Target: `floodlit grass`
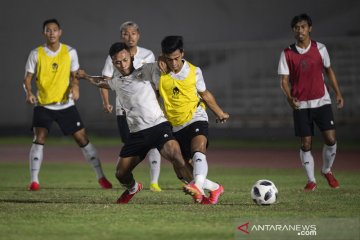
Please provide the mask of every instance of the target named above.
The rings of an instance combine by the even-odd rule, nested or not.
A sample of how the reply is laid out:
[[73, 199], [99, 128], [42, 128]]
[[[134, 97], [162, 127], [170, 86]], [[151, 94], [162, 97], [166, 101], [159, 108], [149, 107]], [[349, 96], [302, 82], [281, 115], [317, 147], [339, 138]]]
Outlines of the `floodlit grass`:
[[[113, 204], [123, 191], [113, 176], [114, 164], [104, 164], [105, 171], [114, 185], [115, 189], [105, 190], [99, 188], [94, 175], [89, 165], [77, 163], [44, 163], [40, 176], [42, 190], [37, 192], [30, 192], [25, 189], [29, 180], [28, 163], [0, 163], [0, 239], [155, 239], [234, 239], [236, 230], [235, 223], [236, 218], [274, 217], [302, 217], [306, 218], [329, 217], [360, 217], [360, 179], [357, 171], [337, 171], [336, 175], [342, 185], [338, 190], [330, 189], [324, 179], [317, 175], [318, 183], [317, 191], [305, 194], [302, 189], [305, 183], [305, 177], [302, 169], [249, 169], [227, 168], [219, 166], [210, 166], [209, 178], [221, 182], [225, 188], [225, 192], [218, 205], [201, 205], [193, 204], [191, 198], [180, 191], [181, 186], [169, 164], [163, 164], [160, 181], [163, 192], [153, 193], [148, 190], [149, 180], [148, 168], [144, 162], [133, 172], [136, 179], [144, 184], [145, 189], [141, 192], [127, 205]], [[250, 198], [250, 188], [256, 180], [265, 178], [274, 181], [279, 191], [279, 198], [276, 204], [264, 207], [255, 205]]]

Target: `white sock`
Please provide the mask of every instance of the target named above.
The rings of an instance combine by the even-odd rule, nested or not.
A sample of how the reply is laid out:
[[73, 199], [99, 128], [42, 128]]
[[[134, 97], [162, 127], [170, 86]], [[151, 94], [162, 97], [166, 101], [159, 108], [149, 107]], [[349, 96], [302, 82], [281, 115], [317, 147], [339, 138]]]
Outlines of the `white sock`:
[[204, 193], [203, 191], [205, 180], [207, 176], [208, 170], [208, 166], [206, 158], [206, 157], [207, 156], [200, 152], [195, 152], [192, 159], [193, 165], [193, 172], [195, 184], [203, 194]]
[[211, 191], [217, 190], [219, 188], [219, 184], [216, 183], [208, 179], [206, 179], [203, 186], [204, 189]]
[[300, 158], [303, 166], [306, 172], [307, 176], [309, 182], [316, 182], [314, 174], [314, 160], [310, 150], [305, 152], [301, 149], [300, 150]]
[[327, 173], [331, 171], [331, 168], [335, 159], [337, 147], [337, 146], [336, 142], [334, 145], [330, 146], [324, 144], [322, 153], [323, 161], [322, 173]]
[[35, 182], [39, 183], [39, 181], [38, 177], [43, 159], [43, 151], [44, 145], [38, 144], [33, 143], [29, 154], [30, 172], [31, 182]]
[[161, 156], [159, 152], [156, 148], [154, 148], [150, 150], [147, 155], [150, 168], [150, 183], [158, 183], [159, 176], [160, 174]]
[[86, 146], [81, 148], [81, 150], [85, 158], [92, 166], [96, 174], [97, 178], [98, 179], [105, 176], [102, 169], [100, 160], [97, 154], [97, 152], [94, 146], [89, 142]]
[[127, 189], [128, 190], [130, 194], [134, 194], [138, 189], [138, 185], [139, 186], [137, 182], [135, 182], [135, 183], [132, 187]]

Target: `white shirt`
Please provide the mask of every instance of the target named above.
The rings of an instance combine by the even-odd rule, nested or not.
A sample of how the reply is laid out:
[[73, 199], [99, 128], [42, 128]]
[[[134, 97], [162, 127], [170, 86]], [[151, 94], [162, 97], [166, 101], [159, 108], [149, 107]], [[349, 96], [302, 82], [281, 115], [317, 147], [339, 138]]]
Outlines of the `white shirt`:
[[152, 85], [155, 79], [159, 78], [160, 72], [155, 63], [144, 64], [144, 65], [136, 70], [128, 76], [123, 76], [120, 72], [115, 69], [114, 76], [108, 83], [111, 89], [115, 91], [117, 98], [122, 109], [126, 113], [126, 117], [130, 132], [137, 132], [157, 125], [163, 122], [167, 121], [159, 105], [155, 91]]
[[[151, 63], [155, 62], [155, 57], [152, 51], [141, 47], [137, 46], [137, 51], [134, 57], [133, 64], [134, 68], [137, 69], [141, 67], [145, 63]], [[108, 55], [107, 59], [106, 59], [104, 67], [102, 71], [103, 76], [111, 78], [114, 74], [115, 69], [112, 62], [110, 55]], [[123, 115], [120, 103], [117, 96], [116, 99], [116, 115]]]
[[[36, 48], [30, 52], [29, 56], [26, 63], [25, 70], [25, 76], [27, 72], [30, 73], [35, 74], [36, 72], [38, 57], [38, 49]], [[71, 72], [77, 71], [79, 68], [79, 64], [78, 57], [77, 53], [75, 49], [67, 45], [66, 45], [68, 48], [71, 62], [70, 69]], [[53, 110], [59, 110], [67, 108], [74, 105], [74, 101], [72, 98], [71, 94], [69, 94], [69, 101], [65, 103], [60, 103], [43, 106], [46, 108]], [[47, 47], [45, 43], [43, 46], [46, 54], [51, 57], [55, 56], [59, 53], [61, 49], [63, 44], [61, 44], [58, 50], [54, 52]]]
[[[324, 96], [318, 99], [311, 100], [307, 101], [300, 101], [299, 104], [299, 109], [314, 108], [320, 107], [327, 104], [331, 104], [331, 99], [327, 89], [326, 85], [324, 86], [325, 92]], [[323, 62], [324, 67], [326, 68], [330, 67], [330, 58], [327, 50], [325, 45], [321, 43], [317, 42], [317, 46]], [[278, 75], [288, 75], [290, 74], [285, 55], [285, 51], [282, 51], [279, 62], [278, 69]], [[308, 52], [311, 46], [311, 41], [309, 45], [307, 48], [303, 49], [296, 45], [295, 46], [297, 50], [300, 54], [304, 54]]]
[[[184, 124], [179, 126], [173, 127], [173, 132], [176, 132], [184, 128], [194, 122], [199, 121], [208, 121], [208, 116], [205, 109], [203, 107], [199, 106], [198, 106], [196, 111], [194, 114], [192, 119]], [[184, 80], [189, 75], [190, 71], [190, 66], [187, 61], [183, 60], [184, 62], [182, 68], [178, 73], [170, 72], [171, 77], [178, 80]], [[202, 73], [201, 69], [197, 66], [195, 70], [196, 80], [196, 91], [199, 92], [203, 92], [206, 90], [206, 86]], [[157, 90], [159, 87], [159, 80], [161, 79], [157, 79], [154, 83]]]

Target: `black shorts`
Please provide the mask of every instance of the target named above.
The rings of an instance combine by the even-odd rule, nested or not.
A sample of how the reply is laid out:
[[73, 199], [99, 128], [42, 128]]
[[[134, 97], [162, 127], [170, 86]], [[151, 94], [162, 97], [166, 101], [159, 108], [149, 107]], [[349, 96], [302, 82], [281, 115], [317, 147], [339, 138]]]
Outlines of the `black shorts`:
[[119, 156], [122, 157], [126, 157], [139, 156], [142, 161], [145, 158], [150, 149], [156, 148], [160, 151], [166, 142], [170, 140], [174, 140], [172, 132], [172, 128], [169, 122], [163, 122], [153, 127], [129, 134], [129, 138], [121, 150]]
[[[199, 135], [204, 135], [207, 139], [208, 137], [208, 122], [206, 121], [197, 121], [193, 123], [178, 131], [173, 133], [175, 138], [179, 143], [184, 159], [187, 160], [191, 159], [192, 155], [191, 148], [191, 142], [193, 138]], [[207, 140], [207, 144], [206, 148], [208, 146], [208, 142]]]
[[126, 116], [127, 115], [117, 115], [117, 121], [118, 129], [121, 139], [124, 144], [128, 141], [130, 133], [130, 131], [127, 123]]
[[304, 109], [294, 110], [293, 112], [294, 126], [295, 132], [295, 136], [303, 137], [310, 136], [314, 136], [314, 123], [317, 125], [321, 132], [329, 130], [335, 129], [335, 123], [331, 106], [332, 105], [328, 104], [317, 108]]
[[62, 131], [64, 135], [71, 135], [76, 132], [84, 128], [84, 126], [77, 109], [75, 105], [68, 108], [60, 110], [51, 110], [41, 106], [35, 106], [33, 113], [33, 117], [32, 128], [37, 127], [42, 128], [46, 128], [50, 132], [51, 127], [53, 122], [57, 122]]

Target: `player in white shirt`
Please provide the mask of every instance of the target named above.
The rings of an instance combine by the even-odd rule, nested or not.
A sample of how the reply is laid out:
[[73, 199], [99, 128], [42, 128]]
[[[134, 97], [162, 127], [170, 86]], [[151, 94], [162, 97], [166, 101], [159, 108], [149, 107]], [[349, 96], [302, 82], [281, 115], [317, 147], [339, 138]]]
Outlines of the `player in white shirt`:
[[[133, 65], [135, 69], [139, 68], [145, 63], [152, 63], [156, 60], [153, 52], [147, 49], [137, 46], [140, 36], [140, 30], [138, 25], [132, 21], [128, 21], [123, 23], [120, 28], [121, 37], [121, 41], [125, 43], [129, 46], [131, 55], [133, 59]], [[147, 155], [150, 168], [150, 190], [154, 192], [160, 192], [161, 190], [158, 184], [158, 181], [160, 173], [161, 158], [160, 154], [156, 148], [151, 149]], [[129, 128], [126, 121], [126, 116], [124, 116], [122, 107], [119, 101], [119, 97], [117, 95], [116, 100], [116, 112], [118, 129], [123, 143], [126, 143], [129, 135]], [[102, 75], [107, 78], [112, 78], [114, 73], [114, 66], [112, 60], [110, 56], [108, 56], [105, 62], [105, 65], [102, 71]], [[101, 89], [101, 94], [103, 103], [103, 107], [105, 112], [112, 113], [113, 107], [109, 101], [109, 94], [107, 89]]]
[[[59, 22], [55, 19], [50, 19], [43, 22], [43, 32], [47, 43], [31, 51], [26, 64], [26, 71], [24, 81], [24, 89], [26, 93], [26, 99], [27, 103], [35, 105], [34, 110], [32, 128], [34, 132], [34, 137], [29, 156], [31, 181], [28, 190], [35, 191], [40, 189], [39, 179], [38, 177], [43, 159], [43, 151], [45, 142], [53, 122], [56, 121], [65, 135], [72, 135], [74, 139], [82, 150], [84, 156], [95, 170], [99, 183], [104, 189], [112, 188], [111, 183], [105, 178], [97, 152], [86, 135], [85, 129], [79, 114], [74, 103], [79, 97], [79, 90], [78, 81], [75, 75], [79, 67], [78, 57], [75, 49], [67, 45], [60, 43], [60, 39], [62, 32]], [[33, 94], [31, 82], [36, 75], [37, 95]]]
[[314, 125], [317, 125], [323, 136], [324, 143], [322, 155], [323, 159], [323, 165], [321, 173], [327, 180], [331, 188], [339, 188], [339, 183], [335, 178], [332, 171], [333, 163], [335, 159], [337, 149], [335, 123], [331, 105], [331, 100], [328, 91], [327, 86], [325, 85], [323, 72], [325, 72], [329, 80], [330, 84], [336, 95], [337, 108], [342, 108], [344, 103], [334, 71], [331, 67], [329, 55], [324, 44], [312, 40], [310, 34], [312, 30], [312, 19], [306, 14], [301, 14], [294, 17], [291, 22], [291, 27], [294, 33], [296, 39], [296, 43], [289, 46], [281, 53], [278, 69], [278, 73], [280, 76], [281, 87], [293, 112], [295, 135], [300, 138], [301, 143], [300, 154], [300, 159], [307, 175], [308, 181], [304, 188], [305, 191], [314, 191], [317, 187], [314, 171], [314, 160], [311, 153], [312, 145], [312, 138], [314, 135]]
[[133, 197], [137, 193], [142, 190], [142, 184], [135, 181], [132, 172], [135, 167], [143, 160], [150, 149], [157, 148], [163, 157], [169, 160], [178, 171], [183, 179], [187, 181], [192, 181], [192, 173], [187, 167], [185, 162], [181, 154], [180, 146], [173, 136], [171, 126], [165, 117], [159, 104], [157, 98], [153, 85], [154, 80], [159, 78], [160, 72], [156, 63], [148, 63], [137, 69], [133, 68], [129, 47], [124, 43], [119, 42], [112, 45], [109, 51], [113, 63], [116, 68], [113, 78], [108, 80], [98, 77], [92, 77], [88, 75], [82, 70], [78, 70], [78, 77], [86, 79], [96, 86], [114, 90], [125, 114], [130, 131], [129, 137], [120, 151], [116, 172], [116, 176], [122, 186], [126, 188], [123, 194], [118, 198], [117, 203], [122, 204], [128, 203]]

